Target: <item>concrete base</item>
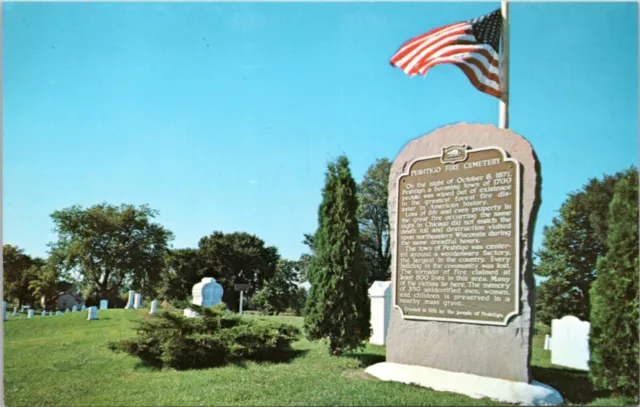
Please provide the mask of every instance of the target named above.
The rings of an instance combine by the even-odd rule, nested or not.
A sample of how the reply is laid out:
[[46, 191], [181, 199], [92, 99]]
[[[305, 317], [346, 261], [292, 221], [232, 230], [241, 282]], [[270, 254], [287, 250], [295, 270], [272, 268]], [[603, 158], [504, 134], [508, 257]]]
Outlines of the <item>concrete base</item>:
[[364, 372], [383, 381], [392, 381], [416, 385], [433, 389], [439, 391], [447, 391], [465, 395], [475, 399], [488, 398], [497, 401], [525, 405], [544, 405], [551, 406], [563, 403], [563, 398], [558, 391], [544, 384], [534, 381], [530, 384], [487, 377], [464, 373], [452, 372], [420, 366], [382, 362], [368, 367]]

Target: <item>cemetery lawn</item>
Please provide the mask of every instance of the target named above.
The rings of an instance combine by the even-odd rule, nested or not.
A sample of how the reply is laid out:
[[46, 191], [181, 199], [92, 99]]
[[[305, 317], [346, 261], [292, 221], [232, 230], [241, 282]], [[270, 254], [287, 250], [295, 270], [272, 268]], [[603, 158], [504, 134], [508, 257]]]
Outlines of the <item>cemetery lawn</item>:
[[[349, 405], [465, 405], [502, 405], [488, 400], [478, 400], [451, 393], [442, 393], [418, 387], [380, 381], [364, 374], [365, 367], [384, 360], [384, 347], [369, 345], [362, 353], [337, 357], [329, 356], [323, 345], [303, 339], [295, 343], [296, 357], [288, 362], [259, 364], [254, 362], [196, 371], [155, 370], [141, 366], [138, 360], [127, 355], [114, 353], [107, 349], [106, 342], [133, 336], [134, 321], [147, 317], [147, 310], [115, 310], [99, 311], [99, 321], [86, 321], [87, 313], [83, 312], [21, 320], [11, 316], [4, 324], [4, 378], [5, 402], [8, 407], [53, 405], [62, 406], [186, 406], [220, 406]], [[534, 338], [533, 363], [534, 378], [559, 390], [570, 405], [623, 405], [630, 400], [604, 399], [592, 391], [586, 373], [550, 365], [549, 352], [542, 350], [543, 336]], [[302, 326], [302, 317], [269, 317], [280, 321]]]

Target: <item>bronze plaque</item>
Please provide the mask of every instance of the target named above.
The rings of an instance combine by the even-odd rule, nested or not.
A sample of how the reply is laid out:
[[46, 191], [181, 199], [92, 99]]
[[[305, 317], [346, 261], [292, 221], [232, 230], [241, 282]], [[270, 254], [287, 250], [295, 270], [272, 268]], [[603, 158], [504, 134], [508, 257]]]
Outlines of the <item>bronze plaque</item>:
[[416, 159], [397, 181], [397, 207], [394, 305], [400, 309], [404, 318], [498, 325], [506, 325], [510, 317], [519, 313], [520, 255], [520, 165], [498, 147], [469, 150], [465, 144], [443, 147], [441, 155]]

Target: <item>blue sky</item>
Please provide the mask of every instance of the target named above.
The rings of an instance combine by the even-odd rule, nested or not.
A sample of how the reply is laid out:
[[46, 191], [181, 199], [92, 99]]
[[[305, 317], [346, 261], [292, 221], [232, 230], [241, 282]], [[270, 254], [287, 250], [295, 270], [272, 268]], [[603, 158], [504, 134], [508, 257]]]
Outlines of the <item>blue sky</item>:
[[[496, 3], [102, 3], [3, 3], [3, 242], [19, 246], [32, 255], [45, 256], [48, 242], [55, 238], [50, 213], [77, 203], [86, 207], [101, 202], [147, 204], [161, 212], [158, 221], [175, 233], [174, 247], [195, 247], [200, 238], [215, 231], [247, 231], [278, 247], [284, 257], [295, 259], [307, 248], [301, 243], [304, 233], [315, 231], [326, 164], [341, 153], [348, 155], [357, 182], [377, 157], [393, 158], [408, 141], [449, 123], [461, 122], [498, 124], [498, 100], [475, 90], [460, 70], [452, 66], [437, 66], [424, 77], [408, 77], [387, 62], [404, 41], [438, 26], [482, 15], [500, 6]], [[590, 178], [638, 165], [638, 7], [635, 3], [514, 3], [511, 7], [511, 84], [510, 127], [532, 143], [542, 164], [542, 201], [533, 246], [540, 247], [543, 226], [549, 223], [568, 193], [579, 188]]]

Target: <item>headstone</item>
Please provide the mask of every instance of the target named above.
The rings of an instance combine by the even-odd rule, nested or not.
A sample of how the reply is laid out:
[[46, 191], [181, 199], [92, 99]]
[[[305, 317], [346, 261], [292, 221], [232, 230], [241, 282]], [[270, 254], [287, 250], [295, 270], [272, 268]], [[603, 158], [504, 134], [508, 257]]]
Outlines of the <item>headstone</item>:
[[192, 290], [192, 303], [204, 307], [211, 307], [222, 302], [223, 290], [222, 286], [216, 282], [215, 278], [205, 277], [199, 283], [195, 284]]
[[17, 307], [14, 307], [13, 310], [12, 316], [17, 316]]
[[589, 367], [588, 363], [590, 358], [589, 347], [589, 341], [590, 323], [586, 321], [582, 321], [574, 316], [566, 316], [560, 319], [556, 319], [552, 320], [551, 333], [552, 348], [551, 349], [551, 363], [557, 365], [588, 371]]
[[108, 308], [108, 300], [101, 300], [100, 303], [100, 310], [107, 310]]
[[183, 315], [186, 317], [190, 318], [194, 318], [199, 316], [199, 314], [193, 310], [187, 308], [183, 310]]
[[[562, 402], [562, 397], [554, 389], [532, 382], [530, 364], [531, 352], [533, 289], [531, 238], [540, 200], [540, 167], [535, 153], [528, 141], [510, 130], [482, 124], [457, 124], [438, 129], [407, 144], [395, 159], [390, 172], [388, 202], [392, 255], [392, 309], [386, 341], [386, 362], [367, 368], [368, 373], [394, 381], [413, 381], [405, 375], [425, 375], [414, 381], [426, 385], [424, 380], [438, 380], [439, 375], [426, 372], [444, 372], [468, 375], [487, 385], [484, 397], [499, 398], [490, 388], [495, 381], [516, 383], [523, 388], [505, 399], [515, 403], [526, 401], [534, 394], [537, 401], [545, 391], [554, 404]], [[451, 382], [448, 390], [462, 393], [469, 391]]]
[[385, 345], [389, 322], [391, 307], [391, 281], [375, 281], [369, 289], [368, 293], [370, 300], [371, 314], [370, 318], [372, 333], [369, 342], [376, 345]]
[[86, 306], [84, 303], [81, 307], [81, 311], [86, 311]]
[[43, 317], [47, 316], [47, 313], [44, 309], [41, 313], [41, 317]]
[[98, 318], [97, 311], [97, 307], [93, 306], [92, 306], [87, 309], [88, 311], [88, 316], [87, 320], [97, 320]]
[[72, 312], [77, 312], [78, 310], [76, 305], [73, 305], [72, 310]]
[[60, 311], [57, 311], [56, 314], [56, 316], [59, 316], [64, 314]]
[[34, 311], [30, 309], [29, 308], [27, 318], [30, 319], [34, 317]]
[[134, 299], [134, 308], [136, 309], [140, 309], [141, 307], [141, 294], [137, 293], [136, 292]]
[[67, 307], [64, 312], [67, 313], [71, 312], [70, 311]]
[[3, 315], [4, 315], [3, 317], [5, 321], [8, 320], [7, 307], [7, 303], [5, 300], [3, 303], [4, 310]]
[[134, 290], [130, 290], [127, 304], [125, 307], [125, 309], [133, 309], [134, 307], [134, 302], [135, 292]]
[[151, 306], [149, 314], [152, 315], [156, 314], [157, 310], [157, 300], [153, 300], [151, 303]]
[[546, 334], [545, 337], [544, 346], [544, 350], [551, 350], [551, 340], [550, 335]]

